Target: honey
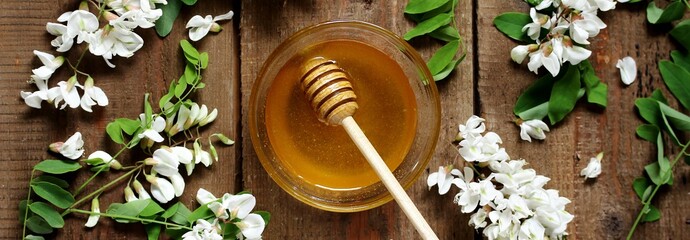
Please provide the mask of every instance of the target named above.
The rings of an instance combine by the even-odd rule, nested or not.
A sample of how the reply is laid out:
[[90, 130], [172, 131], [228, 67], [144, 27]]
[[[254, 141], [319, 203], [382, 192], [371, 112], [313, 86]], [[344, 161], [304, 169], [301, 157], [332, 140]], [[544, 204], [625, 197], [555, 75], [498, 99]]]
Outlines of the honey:
[[354, 190], [371, 185], [379, 181], [377, 176], [341, 126], [329, 126], [318, 120], [299, 84], [300, 70], [301, 66], [306, 60], [317, 57], [333, 60], [349, 74], [359, 107], [353, 116], [373, 145], [391, 170], [395, 170], [405, 158], [414, 140], [417, 121], [417, 108], [414, 93], [410, 86], [407, 78], [400, 66], [386, 54], [362, 42], [350, 40], [332, 40], [313, 45], [288, 61], [280, 70], [270, 88], [266, 100], [265, 123], [270, 143], [274, 150], [277, 158], [286, 170], [306, 183], [322, 188], [335, 191]]

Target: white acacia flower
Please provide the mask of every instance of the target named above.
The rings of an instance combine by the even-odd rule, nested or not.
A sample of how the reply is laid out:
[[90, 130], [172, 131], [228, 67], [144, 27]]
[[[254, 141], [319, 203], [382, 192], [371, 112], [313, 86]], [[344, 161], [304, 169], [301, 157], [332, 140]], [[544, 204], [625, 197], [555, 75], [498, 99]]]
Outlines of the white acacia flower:
[[540, 48], [536, 51], [529, 53], [530, 59], [528, 63], [528, 69], [536, 74], [539, 68], [543, 66], [550, 72], [552, 76], [557, 76], [560, 70], [561, 64], [560, 56], [557, 56], [554, 52], [554, 48], [550, 42], [546, 42], [541, 44]]
[[91, 228], [95, 226], [97, 224], [100, 217], [99, 213], [100, 213], [99, 201], [97, 197], [92, 199], [91, 209], [91, 213], [92, 212], [96, 214], [90, 214], [84, 226]]
[[486, 217], [487, 219], [487, 214], [485, 210], [481, 209], [478, 210], [478, 211], [470, 216], [469, 226], [473, 226], [476, 229], [482, 228], [487, 226]]
[[132, 183], [132, 186], [137, 193], [138, 195], [138, 199], [149, 199], [151, 198], [149, 194], [138, 180], [134, 179]]
[[189, 32], [189, 36], [190, 40], [194, 41], [198, 41], [204, 37], [210, 32], [220, 32], [223, 28], [215, 22], [226, 20], [231, 20], [234, 14], [233, 11], [229, 11], [228, 13], [214, 17], [208, 14], [205, 18], [198, 15], [193, 16], [186, 24], [186, 28], [190, 28]]
[[561, 210], [556, 209], [551, 206], [547, 205], [542, 205], [537, 208], [535, 212], [535, 217], [542, 225], [545, 229], [545, 235], [550, 236], [558, 236], [564, 234], [568, 223], [572, 220], [573, 216], [566, 212]]
[[94, 80], [89, 76], [84, 84], [84, 94], [81, 99], [80, 104], [83, 109], [88, 112], [92, 112], [91, 107], [95, 105], [103, 106], [107, 106], [109, 102], [107, 97], [102, 89], [98, 87], [94, 86]]
[[[164, 141], [164, 138], [159, 134], [165, 129], [166, 123], [164, 118], [160, 116], [156, 116], [150, 124], [146, 126], [141, 127], [146, 130], [138, 135], [139, 138], [146, 138], [158, 143]], [[138, 116], [142, 125], [146, 124], [146, 115], [142, 113]]]
[[126, 4], [137, 4], [140, 6], [130, 6], [122, 5], [122, 1], [112, 1], [110, 5], [115, 5], [120, 4], [116, 10], [116, 11], [120, 16], [114, 19], [108, 18], [110, 25], [117, 26], [131, 30], [138, 27], [143, 28], [150, 28], [155, 26], [155, 22], [162, 16], [162, 9], [155, 9], [155, 5], [152, 5], [150, 1], [143, 0], [134, 0], [132, 1], [126, 1]]
[[554, 52], [558, 56], [560, 56], [562, 63], [569, 62], [573, 65], [576, 65], [583, 61], [587, 59], [591, 56], [591, 51], [582, 47], [573, 44], [573, 42], [570, 37], [566, 36], [561, 37], [552, 38], [551, 42], [553, 46]]
[[178, 170], [179, 162], [178, 156], [171, 151], [163, 148], [158, 148], [160, 149], [155, 150], [152, 157], [145, 160], [145, 164], [153, 166], [151, 169], [164, 176], [171, 176], [177, 174], [179, 174]]
[[488, 216], [492, 223], [498, 223], [499, 235], [500, 235], [499, 239], [509, 239], [505, 237], [506, 235], [511, 236], [517, 236], [517, 234], [511, 234], [510, 232], [515, 222], [519, 222], [518, 221], [513, 214], [512, 214], [510, 210], [498, 210], [494, 211], [491, 211]]
[[[599, 34], [600, 30], [606, 28], [606, 24], [596, 15], [596, 11], [585, 11], [578, 13], [572, 13], [572, 22], [570, 25], [570, 34], [573, 40], [578, 43], [583, 44], [591, 44], [587, 39], [595, 36]], [[584, 2], [586, 1], [576, 0], [579, 1]]]
[[99, 159], [98, 161], [87, 161], [90, 165], [107, 164], [110, 166], [108, 167], [118, 170], [122, 169], [122, 165], [109, 154], [107, 152], [101, 151], [99, 150], [92, 153], [87, 157], [88, 160], [92, 160]]
[[51, 41], [51, 46], [55, 47], [57, 52], [65, 52], [69, 51], [72, 47], [74, 43], [74, 38], [67, 35], [67, 26], [61, 24], [49, 22], [46, 25], [47, 32], [56, 37], [56, 38]]
[[513, 193], [517, 191], [519, 187], [523, 185], [532, 181], [536, 176], [536, 171], [533, 169], [522, 169], [522, 167], [526, 162], [523, 160], [514, 160], [512, 161], [492, 162], [489, 166], [492, 171], [493, 171], [492, 175], [496, 181], [502, 184], [504, 188], [501, 190], [509, 193]]
[[186, 120], [183, 125], [183, 129], [188, 129], [196, 123], [198, 123], [198, 121], [197, 119], [200, 113], [200, 108], [198, 104], [197, 103], [193, 103], [189, 109], [190, 111], [188, 116]]
[[516, 122], [519, 123], [520, 131], [520, 135], [521, 139], [530, 142], [532, 138], [536, 139], [541, 140], [545, 139], [545, 132], [551, 131], [550, 130], [547, 125], [542, 121], [538, 119], [530, 120], [525, 121], [519, 120]]
[[515, 47], [511, 50], [511, 57], [514, 62], [521, 64], [524, 60], [528, 55], [530, 53], [537, 50], [540, 47], [536, 44], [530, 44], [528, 45], [519, 45]]
[[175, 190], [173, 185], [168, 180], [164, 178], [156, 177], [153, 175], [147, 175], [146, 180], [151, 183], [151, 193], [156, 200], [161, 203], [166, 203], [171, 200], [175, 197]]
[[179, 172], [170, 176], [169, 176], [171, 183], [174, 189], [175, 195], [177, 197], [181, 196], [184, 190], [186, 184], [181, 174], [180, 175]]
[[241, 234], [248, 239], [261, 239], [261, 235], [265, 228], [265, 223], [262, 217], [257, 214], [253, 213], [248, 215], [239, 222], [235, 223], [237, 227], [241, 230]]
[[89, 51], [94, 55], [102, 57], [112, 69], [116, 66], [109, 61], [115, 56], [119, 56], [128, 58], [130, 57], [143, 46], [143, 39], [137, 34], [130, 30], [116, 26], [107, 25], [102, 29], [100, 29], [92, 34], [90, 34], [87, 40], [89, 43]]
[[204, 205], [215, 201], [219, 198], [216, 198], [213, 194], [206, 190], [202, 188], [199, 188], [197, 192], [196, 197], [197, 202], [201, 205]]
[[459, 132], [457, 138], [456, 136], [456, 140], [461, 140], [469, 137], [470, 136], [477, 136], [484, 132], [486, 128], [484, 124], [485, 119], [479, 117], [475, 115], [473, 115], [466, 121], [465, 125], [461, 124], [458, 126]]
[[76, 132], [64, 142], [57, 142], [50, 144], [49, 149], [55, 153], [59, 153], [67, 158], [75, 160], [81, 157], [84, 151], [83, 147], [84, 143], [82, 136], [80, 132]]
[[591, 158], [589, 163], [588, 164], [585, 168], [581, 170], [580, 175], [585, 177], [585, 180], [589, 178], [594, 178], [598, 177], [601, 173], [602, 169], [601, 168], [601, 161], [603, 158], [603, 152], [601, 152], [595, 157]]
[[256, 199], [253, 195], [249, 194], [241, 194], [237, 195], [232, 195], [228, 198], [223, 198], [223, 203], [230, 212], [231, 219], [237, 218], [242, 219], [246, 218], [256, 205]]
[[538, 10], [542, 10], [552, 6], [556, 7], [559, 3], [559, 1], [549, 0], [543, 0], [536, 6], [534, 7]]
[[530, 8], [530, 16], [533, 22], [525, 25], [522, 29], [523, 32], [527, 32], [528, 36], [532, 39], [535, 40], [539, 39], [540, 33], [542, 28], [548, 29], [552, 26], [551, 20], [548, 16], [543, 14], [537, 13], [535, 8]]
[[49, 90], [47, 86], [47, 80], [40, 78], [36, 75], [32, 75], [30, 82], [33, 82], [37, 87], [39, 91], [31, 92], [20, 91], [20, 95], [24, 100], [27, 105], [34, 108], [41, 109], [41, 103], [46, 100], [48, 100], [48, 94]]
[[66, 35], [70, 38], [77, 37], [77, 44], [87, 40], [87, 36], [97, 30], [99, 26], [98, 18], [92, 13], [88, 11], [84, 10], [75, 10], [77, 11], [67, 12], [63, 13], [57, 20], [60, 22], [66, 22]]
[[444, 195], [449, 191], [453, 181], [454, 177], [453, 175], [457, 176], [462, 175], [458, 169], [452, 169], [453, 165], [449, 165], [444, 167], [440, 166], [438, 171], [430, 174], [427, 179], [427, 184], [430, 190], [434, 185], [438, 185], [438, 191], [440, 195]]
[[519, 239], [524, 239], [543, 240], [545, 236], [545, 229], [539, 221], [533, 218], [530, 218], [524, 221], [523, 221], [520, 228]]
[[607, 11], [615, 9], [616, 5], [617, 2], [613, 0], [588, 0], [589, 4], [593, 7], [597, 8], [602, 11]]
[[198, 219], [195, 224], [192, 230], [182, 235], [182, 240], [221, 240], [224, 238], [218, 233], [221, 229], [217, 219], [211, 223], [203, 219]]
[[51, 77], [55, 70], [62, 66], [64, 62], [64, 57], [60, 56], [56, 57], [54, 55], [36, 50], [32, 51], [39, 59], [44, 66], [32, 70], [33, 74], [39, 78], [47, 80]]
[[191, 111], [188, 107], [183, 104], [179, 109], [177, 113], [177, 119], [176, 124], [171, 128], [176, 129], [175, 133], [180, 132], [186, 130], [184, 127], [187, 120], [190, 116], [191, 115]]
[[635, 60], [632, 57], [628, 56], [621, 59], [619, 59], [616, 65], [617, 69], [618, 67], [620, 71], [621, 78], [624, 84], [629, 85], [633, 82], [634, 82], [637, 76], [637, 68]]
[[201, 163], [205, 165], [204, 166], [208, 167], [209, 166], [213, 163], [212, 158], [212, 156], [208, 152], [204, 150], [199, 147], [195, 146], [194, 153], [194, 163], [197, 164]]
[[52, 101], [56, 108], [64, 99], [64, 104], [58, 108], [63, 109], [67, 106], [71, 108], [76, 108], [80, 106], [81, 100], [79, 95], [76, 89], [82, 87], [77, 81], [76, 76], [72, 76], [67, 82], [63, 81], [58, 82], [58, 86], [52, 88], [48, 90], [48, 101]]
[[463, 213], [468, 213], [474, 211], [477, 207], [477, 205], [482, 206], [487, 204], [492, 201], [501, 194], [494, 186], [490, 179], [486, 179], [479, 182], [472, 182], [467, 185], [467, 190], [461, 190], [456, 196], [454, 201], [460, 206]]
[[509, 159], [509, 157], [504, 148], [500, 148], [499, 143], [503, 143], [498, 135], [492, 132], [489, 132], [483, 136], [470, 136], [459, 143], [459, 153], [467, 162], [476, 162], [503, 161]]

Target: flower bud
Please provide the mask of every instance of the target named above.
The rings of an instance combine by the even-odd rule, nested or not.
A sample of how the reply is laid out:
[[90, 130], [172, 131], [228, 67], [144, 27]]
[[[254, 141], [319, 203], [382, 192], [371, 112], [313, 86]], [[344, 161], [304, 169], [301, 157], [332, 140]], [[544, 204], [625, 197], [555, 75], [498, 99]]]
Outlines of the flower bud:
[[112, 159], [109, 163], [110, 168], [117, 170], [121, 170], [122, 168], [122, 167], [121, 163], [118, 163], [120, 162], [114, 159]]
[[217, 115], [218, 114], [217, 109], [213, 109], [211, 113], [209, 114], [203, 119], [199, 122], [199, 126], [201, 127], [206, 125], [212, 122], [216, 119]]
[[103, 17], [108, 21], [112, 21], [118, 19], [119, 17], [115, 14], [109, 11], [104, 11], [103, 13]]
[[54, 142], [49, 145], [49, 150], [55, 153], [60, 153], [60, 149], [61, 149], [64, 143], [65, 142]]
[[215, 21], [211, 26], [210, 30], [208, 31], [213, 32], [217, 32], [215, 33], [222, 31], [223, 28], [217, 23]]
[[77, 83], [77, 76], [76, 74], [74, 75], [68, 79], [67, 84], [67, 92], [70, 92], [72, 89]]
[[82, 1], [79, 6], [79, 10], [89, 11], [88, 1], [84, 0], [86, 1]]
[[138, 199], [134, 194], [133, 190], [128, 185], [124, 190], [124, 194], [126, 202], [130, 202]]
[[150, 199], [150, 196], [139, 181], [135, 179], [132, 183], [132, 186], [139, 196], [139, 199]]
[[100, 217], [100, 215], [96, 213], [100, 213], [99, 201], [97, 197], [92, 199], [91, 209], [91, 213], [92, 212], [97, 214], [91, 214], [85, 224], [85, 226], [90, 228], [95, 226], [97, 224]]

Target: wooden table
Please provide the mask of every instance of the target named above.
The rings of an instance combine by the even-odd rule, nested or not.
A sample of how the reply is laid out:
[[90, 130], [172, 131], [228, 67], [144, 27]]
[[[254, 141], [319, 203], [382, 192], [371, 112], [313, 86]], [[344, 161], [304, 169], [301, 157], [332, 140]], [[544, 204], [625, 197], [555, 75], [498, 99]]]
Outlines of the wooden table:
[[[187, 181], [187, 191], [181, 200], [189, 206], [194, 204], [194, 192], [199, 186], [216, 193], [251, 190], [257, 198], [257, 209], [270, 211], [273, 217], [263, 236], [267, 239], [414, 239], [417, 234], [394, 202], [369, 211], [348, 214], [324, 212], [298, 202], [280, 189], [263, 170], [251, 145], [247, 125], [248, 100], [252, 85], [263, 62], [277, 45], [299, 29], [331, 19], [350, 19], [371, 22], [401, 35], [413, 26], [402, 14], [406, 1], [286, 1], [269, 0], [237, 1], [199, 1], [196, 7], [183, 9], [171, 35], [162, 40], [151, 30], [139, 32], [145, 40], [145, 46], [130, 59], [115, 59], [116, 69], [110, 70], [98, 57], [88, 56], [84, 67], [110, 96], [110, 106], [88, 113], [78, 110], [59, 111], [45, 105], [43, 111], [28, 108], [19, 96], [19, 91], [33, 89], [27, 82], [31, 69], [41, 64], [32, 54], [33, 49], [53, 52], [49, 44], [51, 37], [45, 31], [45, 23], [56, 19], [61, 13], [77, 8], [78, 0], [5, 0], [0, 6], [0, 130], [2, 136], [0, 162], [0, 238], [15, 239], [22, 233], [18, 220], [17, 203], [26, 197], [30, 169], [36, 162], [53, 156], [46, 151], [48, 143], [64, 140], [76, 131], [80, 131], [86, 141], [87, 154], [99, 149], [112, 152], [118, 148], [105, 137], [105, 124], [117, 117], [135, 118], [142, 110], [141, 103], [144, 93], [150, 92], [155, 100], [163, 94], [167, 86], [182, 73], [181, 56], [177, 41], [186, 38], [184, 24], [192, 15], [219, 15], [232, 8], [236, 13], [234, 21], [223, 24], [225, 31], [206, 37], [196, 46], [209, 53], [211, 62], [203, 77], [208, 87], [195, 97], [198, 101], [219, 109], [220, 116], [206, 133], [220, 131], [238, 141], [234, 146], [219, 149], [221, 161]], [[676, 47], [665, 34], [668, 29], [660, 29], [646, 24], [643, 3], [631, 6], [619, 5], [617, 10], [600, 15], [609, 27], [593, 40], [591, 58], [598, 75], [609, 85], [609, 107], [605, 110], [592, 109], [582, 103], [561, 123], [555, 126], [544, 142], [528, 143], [518, 138], [519, 129], [510, 122], [513, 118], [512, 108], [519, 93], [536, 79], [535, 75], [510, 60], [509, 51], [515, 44], [492, 27], [492, 20], [497, 14], [508, 11], [527, 12], [527, 5], [519, 0], [474, 0], [460, 2], [457, 20], [469, 54], [451, 78], [438, 84], [442, 102], [442, 129], [436, 153], [425, 174], [407, 191], [441, 239], [480, 239], [467, 224], [470, 215], [462, 214], [452, 201], [452, 194], [441, 196], [427, 189], [425, 177], [439, 166], [462, 161], [450, 143], [457, 132], [457, 126], [473, 114], [485, 117], [489, 130], [500, 133], [510, 157], [526, 159], [537, 172], [553, 179], [548, 185], [573, 201], [567, 208], [576, 217], [569, 227], [570, 239], [623, 239], [641, 206], [631, 187], [632, 180], [642, 174], [643, 166], [654, 158], [655, 147], [634, 136], [635, 127], [641, 122], [634, 111], [634, 100], [664, 86], [657, 69], [657, 59], [668, 59], [668, 52]], [[662, 211], [661, 221], [638, 227], [636, 239], [690, 239], [690, 205], [687, 180], [690, 168], [679, 163], [673, 187], [664, 189], [655, 203]], [[142, 239], [145, 235], [142, 228], [102, 219], [96, 229], [83, 228], [85, 217], [73, 215], [55, 237], [62, 239]], [[629, 55], [636, 59], [639, 67], [638, 80], [630, 86], [624, 86], [615, 67], [616, 60]], [[578, 172], [600, 151], [606, 151], [602, 175], [594, 181], [585, 182]], [[411, 42], [426, 59], [439, 44], [424, 38]], [[102, 208], [108, 203], [123, 201], [120, 187], [101, 196]], [[50, 85], [69, 77], [65, 69], [53, 76]], [[146, 156], [125, 154], [121, 162], [137, 161]], [[101, 183], [115, 178], [118, 174], [109, 174], [97, 179]], [[84, 174], [73, 177], [78, 183], [86, 178]], [[77, 50], [67, 56], [73, 60], [78, 57]]]

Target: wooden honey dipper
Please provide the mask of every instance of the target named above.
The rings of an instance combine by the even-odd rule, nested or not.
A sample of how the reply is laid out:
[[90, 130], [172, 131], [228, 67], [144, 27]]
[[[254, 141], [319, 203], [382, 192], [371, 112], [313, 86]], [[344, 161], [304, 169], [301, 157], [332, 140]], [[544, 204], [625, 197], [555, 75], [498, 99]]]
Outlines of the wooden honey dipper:
[[376, 150], [364, 134], [352, 116], [358, 108], [355, 94], [347, 73], [332, 60], [327, 60], [321, 57], [317, 57], [309, 60], [302, 66], [300, 83], [312, 107], [317, 114], [319, 120], [330, 125], [342, 125], [355, 144], [367, 160], [400, 207], [419, 233], [425, 239], [439, 239], [401, 186]]

